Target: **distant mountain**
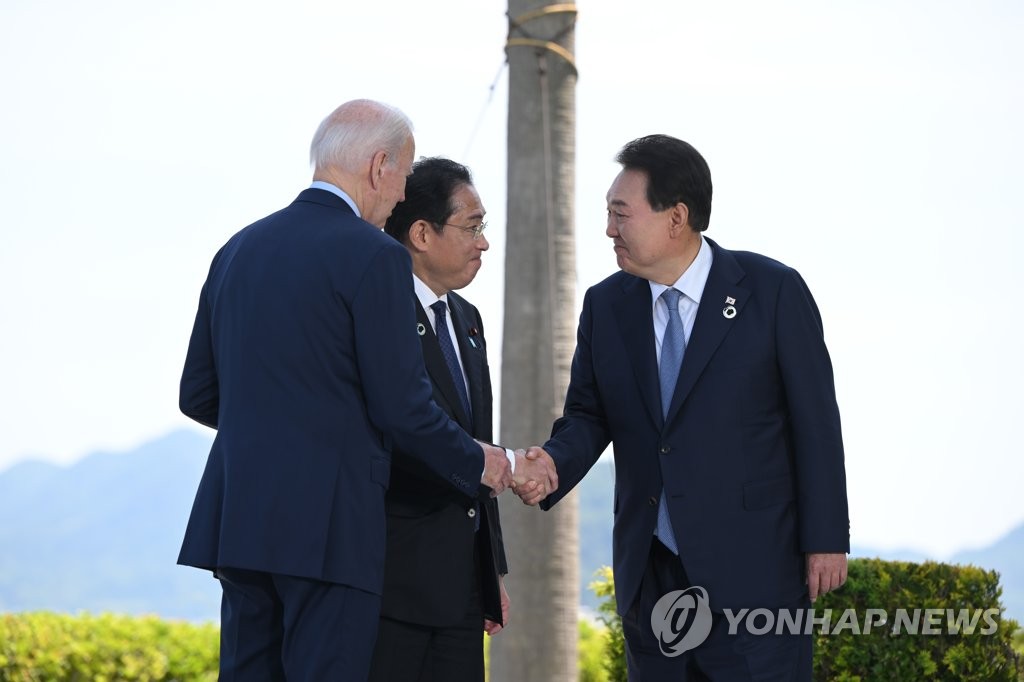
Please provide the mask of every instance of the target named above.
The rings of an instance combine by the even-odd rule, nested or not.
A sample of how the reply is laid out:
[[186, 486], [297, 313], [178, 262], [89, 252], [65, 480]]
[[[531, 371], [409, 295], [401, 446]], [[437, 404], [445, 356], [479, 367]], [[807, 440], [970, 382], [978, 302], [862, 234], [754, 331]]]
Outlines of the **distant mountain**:
[[[1021, 524], [991, 546], [982, 549], [958, 552], [944, 563], [976, 566], [999, 573], [1001, 586], [1003, 591], [1001, 600], [1009, 617], [1024, 625], [1024, 524]], [[919, 563], [936, 559], [918, 551], [905, 549], [887, 550], [877, 550], [861, 547], [852, 547], [851, 557], [876, 558], [893, 561], [905, 561]]]
[[95, 453], [67, 467], [38, 462], [22, 462], [0, 474], [0, 611], [51, 610], [64, 612], [111, 611], [137, 614], [154, 612], [164, 617], [197, 620], [218, 620], [220, 588], [210, 573], [175, 565], [188, 515], [212, 438], [184, 429], [125, 453]]
[[985, 549], [958, 553], [952, 559], [953, 563], [970, 564], [1000, 572], [1000, 583], [1003, 589], [1002, 602], [1009, 616], [1024, 625], [1024, 525], [1023, 523], [994, 544]]
[[[595, 608], [598, 600], [586, 587], [593, 579], [593, 572], [602, 565], [611, 565], [612, 502], [614, 493], [614, 466], [611, 459], [601, 459], [578, 487], [580, 514], [580, 553], [581, 604]], [[999, 572], [1003, 590], [1002, 601], [1008, 616], [1024, 625], [1024, 523], [991, 546], [983, 549], [958, 553], [947, 563], [970, 564]], [[919, 551], [907, 549], [879, 550], [856, 546], [851, 548], [851, 557], [876, 557], [891, 561], [923, 562], [932, 558]]]
[[853, 545], [851, 548], [850, 556], [854, 558], [881, 558], [890, 561], [902, 561], [907, 562], [920, 563], [935, 559], [925, 553], [915, 550], [903, 548], [888, 550], [879, 550]]
[[[182, 429], [125, 453], [97, 452], [68, 467], [25, 461], [0, 474], [0, 612], [34, 610], [146, 613], [195, 621], [219, 619], [220, 588], [209, 573], [175, 565], [177, 553], [213, 436]], [[613, 461], [601, 458], [578, 487], [580, 530], [580, 603], [594, 609], [598, 601], [587, 587], [600, 565], [611, 565], [612, 503], [614, 484]], [[1010, 616], [1024, 622], [1024, 529], [1022, 525], [987, 549], [957, 554], [953, 561], [998, 570], [1002, 575], [1003, 601]], [[911, 551], [895, 552], [854, 548], [853, 556], [877, 556], [892, 560], [924, 561], [925, 555]]]

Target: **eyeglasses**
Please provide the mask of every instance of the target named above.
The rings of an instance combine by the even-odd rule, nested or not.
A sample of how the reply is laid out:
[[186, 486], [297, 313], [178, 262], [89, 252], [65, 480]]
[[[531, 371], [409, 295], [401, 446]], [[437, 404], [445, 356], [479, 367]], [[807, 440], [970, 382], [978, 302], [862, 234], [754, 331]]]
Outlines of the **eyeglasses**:
[[443, 223], [444, 226], [450, 226], [464, 231], [470, 233], [474, 240], [478, 239], [482, 236], [488, 225], [487, 221], [482, 221], [478, 226], [465, 226], [448, 223]]

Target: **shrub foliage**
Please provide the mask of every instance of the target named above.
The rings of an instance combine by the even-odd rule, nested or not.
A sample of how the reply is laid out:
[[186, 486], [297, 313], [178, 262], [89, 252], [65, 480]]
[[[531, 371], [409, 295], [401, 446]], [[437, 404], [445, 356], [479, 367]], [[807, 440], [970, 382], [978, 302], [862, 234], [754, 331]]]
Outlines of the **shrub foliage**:
[[[997, 573], [976, 567], [933, 563], [888, 562], [877, 559], [857, 559], [849, 561], [849, 578], [844, 587], [819, 599], [815, 606], [817, 613], [829, 608], [837, 617], [846, 609], [855, 609], [863, 631], [868, 609], [886, 611], [886, 623], [859, 634], [846, 630], [841, 634], [817, 635], [815, 651], [815, 679], [848, 682], [881, 679], [910, 680], [1012, 682], [1021, 679], [1020, 661], [1012, 646], [1013, 635], [1019, 626], [1015, 621], [1003, 618], [999, 599], [1001, 595]], [[989, 620], [977, 616], [986, 610], [991, 610]], [[919, 609], [918, 622], [914, 624], [915, 609]]]
[[[925, 680], [943, 682], [1004, 682], [1024, 681], [1024, 666], [1014, 648], [1014, 633], [1021, 642], [1021, 633], [1016, 622], [1002, 617], [998, 573], [974, 567], [931, 563], [888, 562], [877, 559], [854, 559], [849, 561], [849, 579], [844, 587], [819, 599], [814, 605], [816, 620], [830, 612], [830, 624], [824, 628], [815, 624], [814, 680], [833, 682], [871, 682], [877, 680]], [[590, 587], [602, 598], [601, 617], [609, 628], [605, 665], [609, 682], [626, 682], [624, 643], [621, 624], [615, 610], [611, 569], [605, 567]], [[837, 628], [847, 609], [854, 609], [855, 619], [848, 619], [849, 627]], [[869, 608], [876, 610], [872, 628], [865, 633]], [[914, 609], [920, 609], [915, 634], [911, 634]], [[901, 608], [906, 612], [898, 630], [895, 626]], [[990, 609], [988, 620], [976, 615]], [[926, 626], [927, 609], [934, 609]], [[961, 627], [953, 634], [958, 617]]]
[[136, 617], [109, 614], [76, 616], [43, 612], [0, 615], [0, 682], [168, 682], [172, 681], [212, 682], [217, 679], [219, 637], [217, 625], [200, 625], [162, 620], [154, 616]]
[[603, 664], [604, 671], [608, 682], [625, 682], [627, 678], [627, 671], [624, 636], [621, 619], [618, 615], [616, 608], [614, 583], [612, 569], [607, 566], [603, 566], [595, 572], [597, 579], [588, 586], [601, 600], [598, 607], [599, 619], [605, 626], [605, 654]]
[[[1024, 637], [1016, 622], [1002, 617], [998, 574], [975, 567], [928, 563], [920, 564], [864, 559], [850, 560], [848, 583], [840, 590], [820, 598], [815, 605], [815, 680], [838, 682], [905, 680], [1012, 682], [1024, 679], [1020, 650]], [[198, 625], [162, 620], [153, 616], [71, 615], [42, 612], [0, 615], [0, 682], [211, 682], [217, 679], [219, 631], [215, 624]], [[625, 650], [621, 622], [616, 612], [611, 568], [603, 567], [590, 587], [601, 600], [598, 617], [605, 627], [580, 622], [580, 682], [626, 682]], [[854, 626], [836, 628], [849, 608], [855, 613]], [[831, 617], [825, 633], [820, 624], [827, 611]], [[972, 614], [990, 609], [987, 621]], [[923, 610], [915, 625], [912, 617], [915, 609]], [[907, 612], [896, 628], [900, 610]], [[960, 632], [950, 625], [960, 619]]]

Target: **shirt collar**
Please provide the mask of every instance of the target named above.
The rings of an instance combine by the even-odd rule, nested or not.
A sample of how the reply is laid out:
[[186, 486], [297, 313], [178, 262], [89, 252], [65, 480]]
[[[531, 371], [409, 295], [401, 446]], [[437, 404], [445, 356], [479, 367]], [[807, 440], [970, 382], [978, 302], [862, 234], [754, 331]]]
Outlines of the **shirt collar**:
[[345, 191], [333, 184], [319, 180], [314, 180], [310, 186], [311, 189], [321, 189], [332, 193], [345, 201], [352, 209], [357, 217], [362, 217], [361, 213], [354, 201]]
[[[693, 301], [699, 304], [712, 265], [713, 255], [710, 244], [700, 235], [701, 245], [697, 255], [692, 262], [672, 286]], [[656, 302], [663, 292], [670, 287], [649, 280], [653, 301]]]
[[447, 297], [447, 293], [439, 297], [413, 272], [414, 288], [415, 292], [418, 299], [425, 310], [429, 310], [431, 306], [439, 300], [443, 300], [448, 306]]

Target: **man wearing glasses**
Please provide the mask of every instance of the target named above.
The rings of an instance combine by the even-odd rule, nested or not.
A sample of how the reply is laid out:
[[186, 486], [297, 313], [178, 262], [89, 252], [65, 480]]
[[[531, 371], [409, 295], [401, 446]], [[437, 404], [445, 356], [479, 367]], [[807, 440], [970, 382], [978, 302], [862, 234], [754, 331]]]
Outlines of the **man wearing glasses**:
[[[485, 494], [474, 501], [459, 494], [420, 462], [397, 449], [393, 454], [392, 480], [386, 497], [387, 535], [382, 611], [370, 678], [371, 682], [483, 682], [484, 676], [481, 628], [493, 636], [506, 624], [509, 601], [501, 579], [507, 573], [496, 500]], [[418, 332], [435, 402], [472, 436], [486, 442], [492, 438], [492, 397], [482, 320], [476, 308], [454, 292], [470, 284], [480, 268], [482, 254], [490, 247], [483, 233], [485, 212], [468, 168], [444, 158], [427, 158], [415, 163], [406, 183], [405, 200], [397, 205], [385, 225], [385, 231], [406, 246], [412, 258]]]

